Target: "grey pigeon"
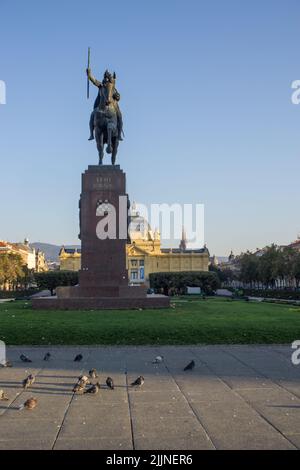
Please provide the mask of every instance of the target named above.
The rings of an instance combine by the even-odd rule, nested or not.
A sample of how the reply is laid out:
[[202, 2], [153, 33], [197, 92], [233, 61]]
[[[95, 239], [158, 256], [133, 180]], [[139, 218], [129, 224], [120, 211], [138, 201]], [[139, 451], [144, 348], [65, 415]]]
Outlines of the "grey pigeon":
[[75, 362], [80, 362], [83, 358], [84, 357], [80, 354], [79, 354], [75, 356], [74, 361]]
[[163, 362], [164, 358], [164, 356], [157, 356], [152, 363], [154, 364], [158, 364]]
[[84, 393], [95, 394], [97, 394], [99, 392], [100, 388], [100, 385], [97, 381], [97, 383], [90, 386]]
[[195, 365], [195, 363], [193, 359], [184, 369], [184, 371], [190, 370], [194, 369]]
[[33, 362], [23, 354], [21, 354], [20, 357], [21, 361], [28, 363]]
[[107, 377], [106, 382], [107, 387], [113, 390], [114, 390], [114, 383], [112, 378], [111, 377]]
[[131, 382], [131, 386], [137, 386], [141, 387], [144, 384], [145, 380], [143, 376], [139, 376], [132, 384]]
[[49, 360], [51, 356], [51, 355], [48, 351], [45, 355], [43, 360], [45, 361], [49, 361]]

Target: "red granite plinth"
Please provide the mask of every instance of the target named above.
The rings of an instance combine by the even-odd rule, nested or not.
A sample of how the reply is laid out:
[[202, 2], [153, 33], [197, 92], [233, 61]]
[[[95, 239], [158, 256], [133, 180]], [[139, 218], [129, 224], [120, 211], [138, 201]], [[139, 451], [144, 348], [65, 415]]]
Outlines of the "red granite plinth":
[[[81, 254], [81, 269], [79, 273], [79, 285], [72, 287], [60, 287], [56, 289], [57, 298], [33, 298], [32, 303], [34, 309], [82, 310], [87, 309], [120, 309], [143, 308], [165, 308], [170, 306], [170, 298], [163, 296], [146, 296], [147, 289], [143, 286], [129, 286], [126, 265], [127, 222], [128, 197], [126, 191], [126, 175], [118, 165], [89, 166], [82, 176], [82, 190], [80, 200], [80, 224]], [[114, 224], [110, 223], [114, 219]]]
[[153, 309], [166, 308], [170, 307], [170, 302], [168, 297], [164, 296], [159, 296], [152, 295], [142, 298], [130, 298], [112, 297], [104, 298], [106, 297], [98, 298], [57, 298], [53, 297], [39, 298], [32, 299], [32, 305], [34, 309], [39, 310], [49, 309], [50, 310], [101, 310], [108, 309], [112, 310], [141, 309]]

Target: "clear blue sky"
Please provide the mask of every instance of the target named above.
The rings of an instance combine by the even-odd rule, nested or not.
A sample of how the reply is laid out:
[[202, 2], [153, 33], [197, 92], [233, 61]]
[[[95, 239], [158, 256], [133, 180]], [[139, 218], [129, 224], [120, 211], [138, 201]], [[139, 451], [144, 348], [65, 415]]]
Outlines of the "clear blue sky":
[[291, 103], [291, 82], [300, 78], [299, 39], [300, 0], [254, 0], [250, 2], [235, 0], [198, 0], [56, 1], [32, 1], [0, 0], [0, 77], [7, 85], [7, 105], [0, 105], [0, 238], [16, 241], [28, 236], [30, 240], [66, 244], [77, 243], [80, 176], [89, 164], [97, 164], [97, 154], [94, 143], [87, 142], [89, 115], [97, 90], [92, 86], [90, 101], [86, 99], [86, 58], [88, 45], [92, 50], [92, 70], [100, 80], [105, 68], [116, 69], [126, 136], [119, 150], [119, 162], [127, 174], [128, 191], [131, 198], [144, 203], [205, 203], [205, 239], [212, 254], [225, 255], [232, 249], [237, 252], [274, 242], [285, 243], [295, 239], [300, 229], [299, 207], [300, 199], [300, 107]]

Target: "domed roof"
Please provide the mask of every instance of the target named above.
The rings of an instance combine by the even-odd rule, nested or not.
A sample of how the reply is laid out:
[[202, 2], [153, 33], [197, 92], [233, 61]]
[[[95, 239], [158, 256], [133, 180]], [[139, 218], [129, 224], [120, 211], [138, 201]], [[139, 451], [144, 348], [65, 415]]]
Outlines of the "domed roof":
[[150, 225], [146, 219], [137, 211], [135, 203], [133, 203], [130, 210], [129, 215], [129, 235], [132, 242], [136, 240], [140, 240], [147, 241], [155, 240], [160, 238], [159, 233], [156, 229], [154, 234]]
[[152, 233], [151, 227], [145, 218], [141, 216], [137, 213], [136, 215], [131, 215], [129, 218], [129, 234], [131, 241], [138, 240], [143, 240], [147, 241], [152, 239], [151, 235]]

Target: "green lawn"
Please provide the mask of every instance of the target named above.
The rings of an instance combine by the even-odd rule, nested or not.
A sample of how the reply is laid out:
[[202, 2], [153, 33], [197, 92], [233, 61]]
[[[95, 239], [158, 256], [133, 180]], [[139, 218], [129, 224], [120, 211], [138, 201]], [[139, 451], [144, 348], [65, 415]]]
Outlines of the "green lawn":
[[205, 300], [190, 300], [180, 299], [173, 302], [175, 308], [159, 310], [87, 311], [33, 311], [29, 303], [18, 301], [0, 304], [0, 339], [11, 345], [24, 344], [40, 345], [53, 344], [86, 344], [144, 345], [149, 344], [196, 344], [289, 343], [300, 338], [300, 307], [282, 305], [229, 300], [212, 298]]

